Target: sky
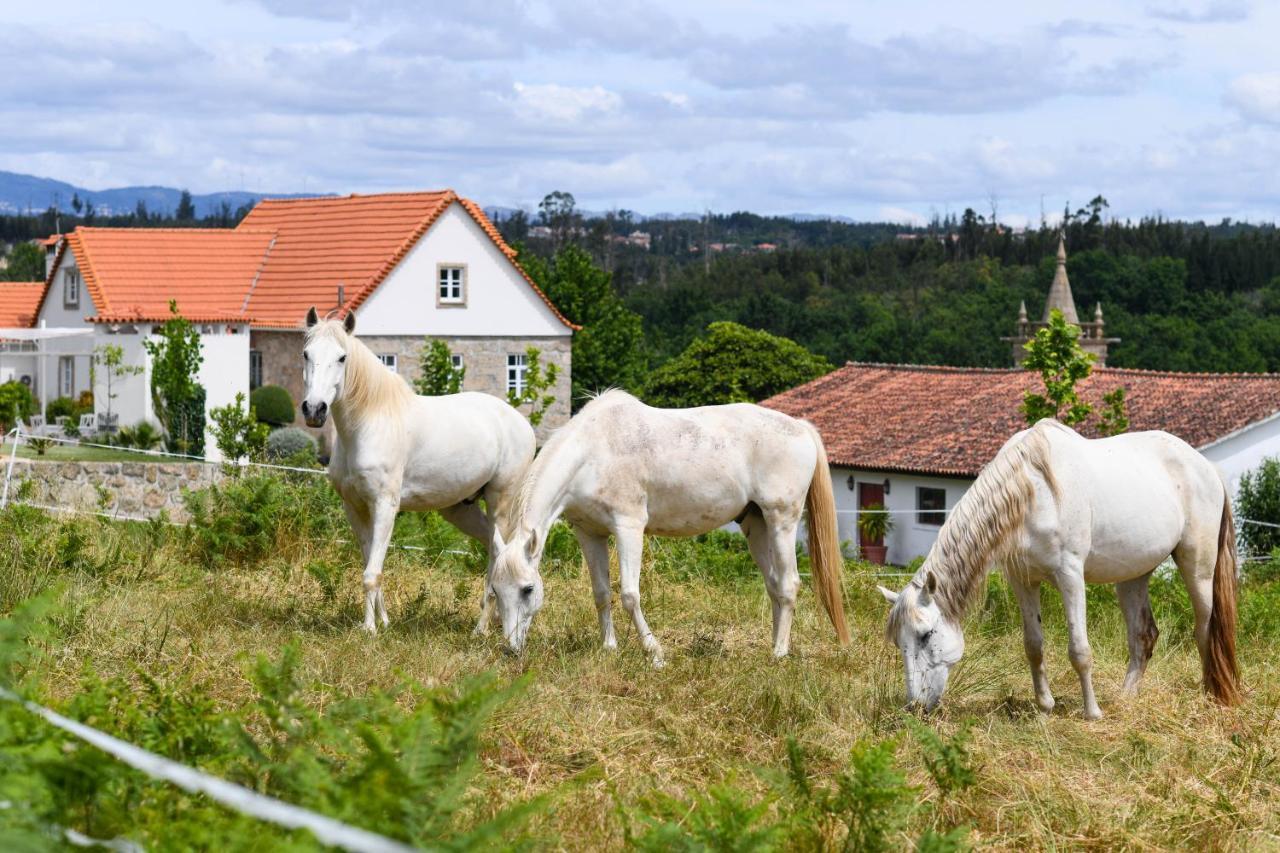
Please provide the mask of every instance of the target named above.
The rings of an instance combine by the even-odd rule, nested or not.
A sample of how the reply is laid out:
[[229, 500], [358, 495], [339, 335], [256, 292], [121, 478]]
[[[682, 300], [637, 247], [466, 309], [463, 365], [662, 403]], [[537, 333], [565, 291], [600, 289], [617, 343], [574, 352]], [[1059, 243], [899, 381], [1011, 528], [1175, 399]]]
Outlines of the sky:
[[835, 2], [831, 0], [673, 0], [422, 2], [411, 0], [58, 0], [55, 15], [29, 0], [0, 0], [5, 72], [0, 73], [0, 169], [56, 178], [93, 189], [142, 184], [263, 192], [367, 192], [450, 187], [487, 205], [532, 207], [550, 190], [571, 191], [585, 210], [838, 214], [864, 220], [918, 222], [971, 207], [1011, 225], [1033, 224], [1103, 194], [1116, 217], [1275, 220], [1280, 202], [1280, 4], [1261, 0], [1077, 0], [1073, 2]]

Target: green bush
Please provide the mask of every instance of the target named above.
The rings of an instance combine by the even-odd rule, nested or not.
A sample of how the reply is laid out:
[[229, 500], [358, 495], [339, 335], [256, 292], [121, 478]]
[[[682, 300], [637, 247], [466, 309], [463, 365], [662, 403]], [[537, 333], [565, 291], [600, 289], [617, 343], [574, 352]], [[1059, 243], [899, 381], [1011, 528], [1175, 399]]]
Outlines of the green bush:
[[57, 417], [66, 417], [77, 423], [80, 415], [93, 412], [92, 402], [88, 407], [83, 406], [80, 402], [69, 397], [58, 397], [48, 402], [45, 414], [47, 423], [53, 423]]
[[[1247, 472], [1241, 477], [1235, 510], [1237, 518], [1236, 527], [1239, 538], [1250, 555], [1267, 555], [1280, 546], [1280, 528], [1265, 525], [1280, 525], [1280, 460], [1275, 457], [1266, 457], [1258, 468]], [[1265, 524], [1249, 524], [1250, 520]]]
[[296, 427], [286, 427], [271, 432], [266, 441], [266, 455], [269, 460], [278, 461], [293, 457], [301, 453], [309, 453], [309, 458], [314, 460], [316, 456], [317, 446], [315, 439], [306, 430]]
[[13, 427], [18, 418], [27, 419], [36, 412], [37, 408], [36, 402], [27, 386], [17, 381], [11, 381], [0, 385], [0, 431], [7, 431]]
[[256, 412], [258, 421], [278, 427], [286, 426], [293, 423], [295, 418], [295, 405], [287, 390], [277, 385], [264, 385], [252, 391], [249, 398], [250, 405]]
[[205, 390], [202, 386], [194, 385], [190, 397], [177, 403], [173, 407], [172, 434], [167, 437], [166, 446], [169, 451], [203, 457], [205, 448]]

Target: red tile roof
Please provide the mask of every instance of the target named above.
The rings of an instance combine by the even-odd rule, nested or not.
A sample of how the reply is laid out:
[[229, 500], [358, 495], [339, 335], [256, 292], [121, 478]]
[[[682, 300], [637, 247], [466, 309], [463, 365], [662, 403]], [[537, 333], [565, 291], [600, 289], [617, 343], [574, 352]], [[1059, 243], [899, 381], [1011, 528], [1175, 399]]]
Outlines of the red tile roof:
[[66, 236], [69, 249], [74, 253], [84, 286], [96, 307], [94, 322], [123, 322], [168, 319], [170, 299], [176, 300], [181, 313], [188, 319], [199, 322], [246, 321], [245, 300], [254, 279], [261, 270], [275, 234], [263, 230], [90, 228], [81, 226]]
[[[832, 464], [866, 469], [974, 477], [1010, 436], [1027, 425], [1019, 409], [1025, 391], [1040, 388], [1039, 375], [1023, 369], [982, 369], [851, 363], [823, 377], [764, 401], [762, 405], [810, 420], [819, 428]], [[1084, 399], [1098, 406], [1104, 393], [1124, 386], [1131, 430], [1160, 429], [1177, 435], [1195, 447], [1203, 447], [1249, 425], [1280, 412], [1280, 374], [1193, 374], [1107, 368], [1099, 368], [1078, 386]]]
[[[308, 308], [354, 310], [369, 296], [453, 202], [459, 202], [561, 321], [573, 328], [515, 262], [514, 253], [479, 207], [450, 190], [434, 192], [401, 193], [261, 201], [241, 223], [239, 229], [270, 229], [278, 235], [271, 254], [248, 299], [247, 311], [255, 317], [255, 325], [289, 328], [301, 326]], [[344, 286], [345, 305], [336, 305], [339, 284]]]
[[34, 326], [39, 304], [43, 293], [44, 282], [16, 282], [0, 281], [0, 328], [24, 328]]

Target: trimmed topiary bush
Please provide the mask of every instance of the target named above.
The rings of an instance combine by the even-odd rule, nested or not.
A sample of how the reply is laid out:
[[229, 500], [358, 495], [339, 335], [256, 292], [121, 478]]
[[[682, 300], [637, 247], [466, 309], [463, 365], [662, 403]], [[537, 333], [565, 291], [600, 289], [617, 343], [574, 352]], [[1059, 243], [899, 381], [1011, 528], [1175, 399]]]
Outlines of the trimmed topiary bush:
[[295, 405], [287, 390], [277, 385], [263, 385], [250, 393], [250, 405], [256, 412], [257, 421], [281, 428], [293, 423], [295, 415]]
[[301, 452], [309, 452], [314, 457], [317, 447], [315, 439], [303, 429], [295, 427], [286, 427], [273, 432], [268, 436], [266, 445], [268, 458], [272, 460], [280, 460], [290, 458]]

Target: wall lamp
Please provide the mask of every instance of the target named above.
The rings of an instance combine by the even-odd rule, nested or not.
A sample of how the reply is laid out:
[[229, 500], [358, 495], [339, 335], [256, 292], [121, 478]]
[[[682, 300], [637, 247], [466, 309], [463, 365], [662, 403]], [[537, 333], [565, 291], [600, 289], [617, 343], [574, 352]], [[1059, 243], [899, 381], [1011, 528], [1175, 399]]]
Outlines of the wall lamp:
[[[856, 482], [855, 478], [852, 474], [848, 476], [846, 483], [849, 490], [852, 491], [856, 489]], [[883, 491], [886, 496], [890, 494], [891, 490], [891, 481], [887, 478], [883, 482]]]

